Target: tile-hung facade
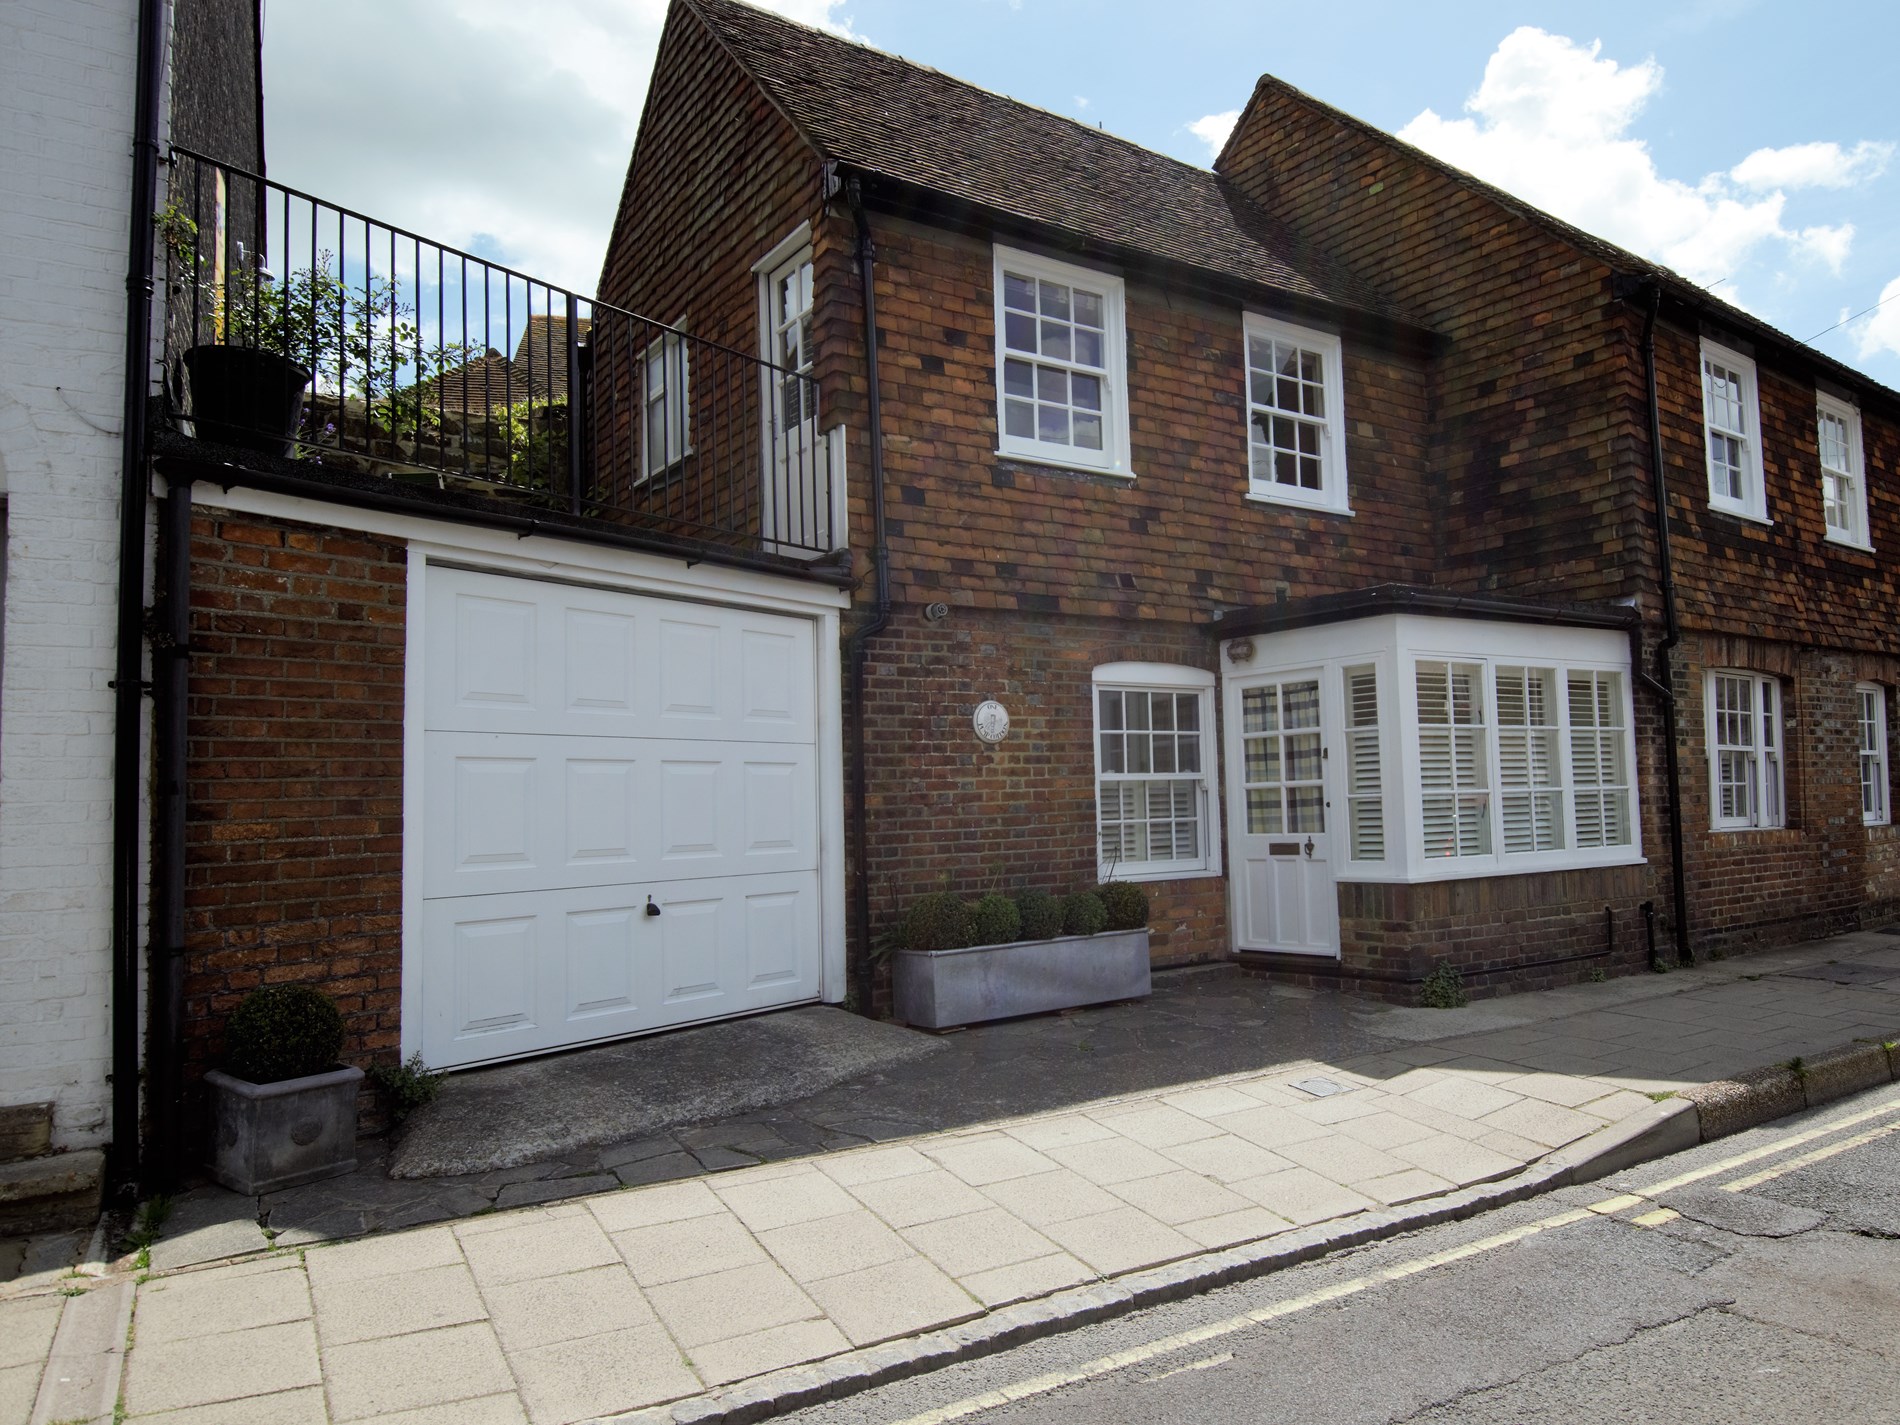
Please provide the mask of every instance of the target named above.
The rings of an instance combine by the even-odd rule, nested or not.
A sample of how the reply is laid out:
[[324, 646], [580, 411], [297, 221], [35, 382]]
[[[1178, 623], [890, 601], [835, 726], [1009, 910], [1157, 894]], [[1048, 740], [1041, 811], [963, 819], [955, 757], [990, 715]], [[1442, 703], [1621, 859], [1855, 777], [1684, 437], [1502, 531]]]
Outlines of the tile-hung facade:
[[[886, 554], [887, 611], [866, 571], [845, 628], [868, 628], [861, 699], [846, 714], [866, 746], [862, 821], [847, 828], [861, 910], [851, 926], [853, 964], [913, 895], [937, 886], [1066, 889], [1110, 876], [1145, 883], [1158, 963], [1235, 955], [1276, 972], [1407, 996], [1442, 963], [1480, 985], [1541, 983], [1881, 919], [1900, 901], [1889, 813], [1895, 597], [1879, 553], [1900, 536], [1883, 482], [1900, 458], [1899, 398], [1646, 262], [1545, 216], [1271, 79], [1262, 79], [1212, 174], [729, 0], [675, 0], [603, 279], [602, 298], [772, 349], [784, 255], [809, 264], [799, 357], [821, 376], [820, 403], [848, 432], [850, 546], [863, 571]], [[992, 697], [1011, 711], [1011, 736], [992, 747], [972, 735], [970, 709]], [[875, 301], [878, 450], [872, 450], [866, 295]]]

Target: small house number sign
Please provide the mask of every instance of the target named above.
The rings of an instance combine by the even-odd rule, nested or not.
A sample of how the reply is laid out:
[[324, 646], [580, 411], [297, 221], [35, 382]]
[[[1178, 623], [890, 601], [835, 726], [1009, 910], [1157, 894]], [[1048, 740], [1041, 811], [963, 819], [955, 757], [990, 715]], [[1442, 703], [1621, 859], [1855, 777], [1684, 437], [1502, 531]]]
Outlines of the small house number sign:
[[1009, 712], [996, 700], [986, 700], [975, 708], [973, 716], [974, 731], [980, 740], [987, 744], [999, 743], [1006, 738], [1010, 725]]

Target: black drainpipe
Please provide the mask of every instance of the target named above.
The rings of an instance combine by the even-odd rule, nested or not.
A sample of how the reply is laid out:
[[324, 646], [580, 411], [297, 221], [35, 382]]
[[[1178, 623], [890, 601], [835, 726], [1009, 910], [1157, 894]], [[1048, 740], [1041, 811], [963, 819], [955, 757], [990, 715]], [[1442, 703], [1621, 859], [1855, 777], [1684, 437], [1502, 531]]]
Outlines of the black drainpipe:
[[140, 1176], [139, 988], [139, 883], [145, 550], [148, 475], [145, 448], [146, 407], [149, 395], [159, 129], [164, 56], [164, 0], [140, 0], [139, 49], [132, 152], [133, 164], [127, 272], [121, 450], [119, 573], [115, 670], [111, 930], [112, 939], [111, 1020], [111, 1140], [108, 1164], [109, 1188], [116, 1193], [136, 1185]]
[[845, 655], [849, 671], [851, 707], [852, 820], [857, 834], [857, 859], [853, 890], [853, 906], [862, 942], [856, 977], [856, 998], [860, 1014], [873, 1014], [874, 969], [871, 951], [867, 808], [865, 673], [868, 642], [889, 625], [892, 605], [886, 528], [878, 337], [875, 292], [875, 248], [857, 177], [847, 181], [847, 194], [856, 225], [861, 286], [867, 385], [870, 479], [876, 600], [871, 618], [852, 632], [846, 643]]
[[[1681, 638], [1673, 576], [1667, 486], [1659, 409], [1655, 333], [1662, 296], [1660, 283], [1648, 282], [1643, 342], [1646, 376], [1653, 500], [1665, 634], [1656, 649], [1656, 676], [1643, 675], [1635, 658], [1631, 663], [1639, 678], [1657, 694], [1664, 724], [1666, 777], [1668, 785], [1675, 946], [1679, 963], [1695, 964], [1689, 932], [1678, 735], [1678, 708], [1672, 679], [1671, 654]], [[1640, 642], [1640, 629], [1633, 636]]]
[[156, 811], [152, 839], [151, 932], [148, 939], [147, 1075], [150, 1130], [144, 1177], [148, 1191], [170, 1191], [185, 1165], [180, 1061], [184, 973], [188, 707], [190, 656], [190, 565], [192, 482], [190, 475], [171, 475], [161, 509], [156, 627], [152, 631], [154, 701], [153, 772]]

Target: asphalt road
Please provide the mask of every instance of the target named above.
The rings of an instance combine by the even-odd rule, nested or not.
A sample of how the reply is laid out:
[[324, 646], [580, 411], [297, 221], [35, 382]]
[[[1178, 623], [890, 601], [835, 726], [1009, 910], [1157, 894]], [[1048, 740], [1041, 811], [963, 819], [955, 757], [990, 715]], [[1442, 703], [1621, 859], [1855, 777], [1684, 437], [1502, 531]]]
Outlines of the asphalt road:
[[1887, 1088], [1574, 1189], [1039, 1342], [787, 1417], [811, 1425], [946, 1425], [950, 1422], [1244, 1422], [1248, 1425], [1517, 1425], [1521, 1422], [1780, 1425], [1900, 1422], [1900, 1089]]

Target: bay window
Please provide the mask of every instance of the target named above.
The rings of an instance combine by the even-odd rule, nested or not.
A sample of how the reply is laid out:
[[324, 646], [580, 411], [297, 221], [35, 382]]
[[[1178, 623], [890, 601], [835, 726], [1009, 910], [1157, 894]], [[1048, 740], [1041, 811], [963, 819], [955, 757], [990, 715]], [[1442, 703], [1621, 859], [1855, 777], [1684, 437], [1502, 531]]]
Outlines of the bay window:
[[[1249, 797], [1284, 762], [1247, 718], [1260, 689], [1316, 688], [1319, 703], [1299, 724], [1316, 731], [1320, 747], [1311, 777], [1333, 840], [1316, 843], [1311, 860], [1330, 853], [1339, 879], [1366, 882], [1417, 882], [1632, 864], [1642, 861], [1628, 634], [1624, 626], [1449, 617], [1423, 611], [1318, 621], [1268, 633], [1252, 633], [1245, 649], [1223, 653], [1229, 681], [1227, 755], [1233, 762], [1229, 798]], [[1248, 822], [1246, 831], [1278, 834], [1281, 824]]]
[[1499, 661], [1445, 661], [1421, 658], [1414, 663], [1421, 850], [1424, 859], [1487, 858], [1506, 868], [1515, 859], [1631, 846], [1628, 728], [1623, 676], [1617, 671], [1553, 664], [1538, 666]]

